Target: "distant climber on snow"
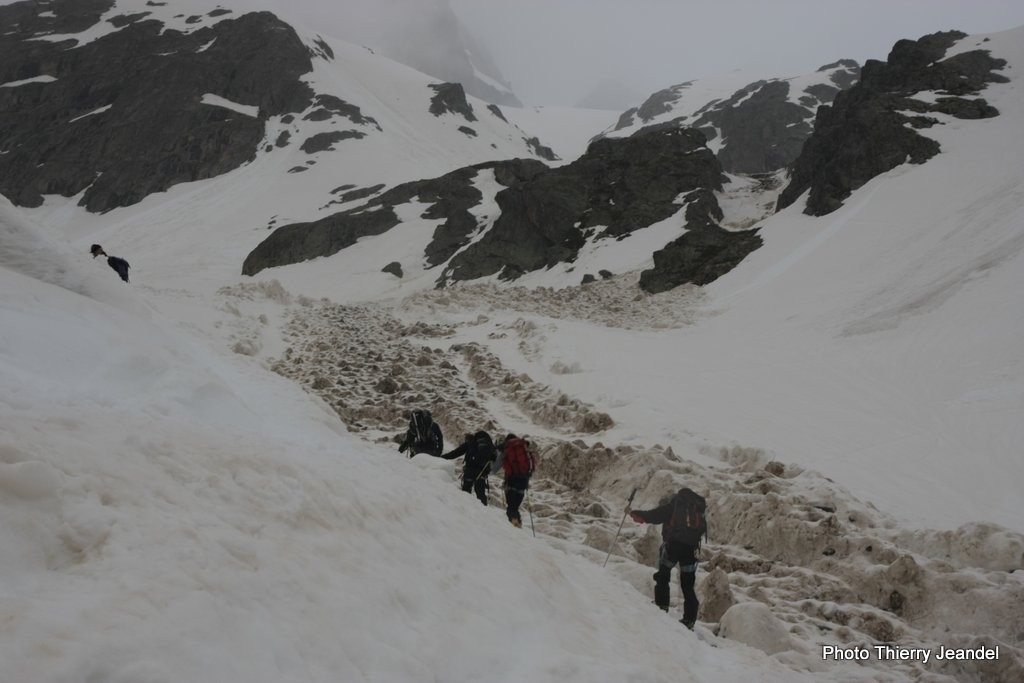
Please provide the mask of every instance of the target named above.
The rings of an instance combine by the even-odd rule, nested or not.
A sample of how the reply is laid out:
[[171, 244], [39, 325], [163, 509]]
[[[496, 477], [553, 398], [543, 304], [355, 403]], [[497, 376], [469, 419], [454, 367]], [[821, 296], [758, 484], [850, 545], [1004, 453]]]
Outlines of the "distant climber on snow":
[[99, 244], [93, 244], [90, 250], [94, 259], [98, 256], [107, 256], [107, 262], [110, 267], [115, 270], [122, 280], [128, 284], [129, 278], [128, 273], [130, 266], [127, 261], [119, 257], [112, 256], [108, 256], [103, 249]]
[[426, 453], [439, 458], [443, 451], [443, 437], [441, 429], [433, 420], [430, 412], [426, 410], [415, 410], [411, 413], [409, 426], [404, 439], [399, 448], [400, 453], [410, 450], [410, 459], [419, 453]]
[[509, 520], [515, 527], [521, 527], [522, 523], [519, 509], [529, 487], [529, 482], [536, 465], [536, 459], [527, 441], [522, 438], [510, 433], [500, 445], [500, 451], [492, 470], [497, 471], [499, 465], [505, 473], [504, 486], [506, 501], [506, 513]]
[[462, 490], [467, 493], [474, 491], [477, 497], [484, 505], [488, 505], [488, 478], [492, 465], [497, 457], [497, 451], [490, 435], [485, 431], [480, 430], [474, 434], [467, 433], [462, 444], [455, 449], [440, 456], [445, 459], [454, 459], [465, 455], [462, 477]]
[[654, 592], [655, 602], [663, 611], [668, 611], [670, 598], [670, 580], [673, 567], [678, 564], [680, 568], [680, 580], [684, 605], [682, 623], [692, 631], [697, 618], [699, 603], [695, 590], [695, 580], [698, 561], [697, 555], [702, 539], [707, 533], [706, 502], [703, 497], [688, 488], [682, 488], [676, 494], [661, 501], [658, 507], [650, 510], [627, 510], [635, 523], [662, 524], [662, 544], [659, 550], [657, 571], [654, 575], [655, 585]]

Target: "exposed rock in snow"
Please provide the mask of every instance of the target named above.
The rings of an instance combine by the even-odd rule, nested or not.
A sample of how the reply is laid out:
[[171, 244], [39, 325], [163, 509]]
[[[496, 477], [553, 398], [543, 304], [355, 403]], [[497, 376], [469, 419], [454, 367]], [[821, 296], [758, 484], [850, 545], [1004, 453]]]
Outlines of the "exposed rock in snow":
[[[946, 51], [967, 34], [952, 31], [926, 36], [917, 41], [901, 40], [893, 48], [886, 63], [871, 60], [864, 66], [859, 83], [837, 97], [833, 106], [820, 109], [815, 122], [814, 132], [793, 164], [791, 181], [779, 197], [779, 209], [787, 207], [809, 190], [805, 213], [820, 216], [836, 210], [852, 191], [876, 176], [906, 162], [923, 163], [939, 152], [939, 143], [916, 132], [941, 123], [933, 114], [939, 113], [966, 119], [994, 117], [999, 113], [980, 98], [970, 99], [992, 82], [1006, 82], [1008, 78], [995, 72], [1005, 67], [1005, 60], [992, 58], [987, 50], [981, 49], [944, 58]], [[931, 103], [915, 95], [935, 91], [941, 96]]]

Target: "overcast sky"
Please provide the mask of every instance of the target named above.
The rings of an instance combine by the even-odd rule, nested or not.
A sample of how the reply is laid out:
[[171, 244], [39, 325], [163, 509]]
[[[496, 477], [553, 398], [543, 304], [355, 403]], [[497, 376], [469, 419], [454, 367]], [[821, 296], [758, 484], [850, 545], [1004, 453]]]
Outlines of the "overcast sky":
[[953, 28], [970, 33], [991, 33], [1024, 25], [1024, 0], [241, 0], [243, 4], [278, 6], [327, 34], [373, 45], [385, 33], [404, 35], [396, 44], [451, 41], [438, 17], [450, 6], [472, 35], [489, 50], [519, 99], [526, 104], [575, 105], [604, 81], [615, 81], [633, 93], [619, 111], [659, 89], [688, 80], [718, 75], [738, 68], [750, 71], [752, 77], [799, 75], [841, 58], [884, 59], [895, 41]]
[[519, 98], [526, 104], [574, 104], [605, 78], [622, 82], [644, 96], [669, 85], [740, 68], [751, 69], [766, 76], [804, 73], [840, 58], [884, 60], [893, 43], [900, 38], [916, 38], [939, 30], [958, 29], [970, 33], [988, 33], [1024, 25], [1024, 0], [448, 0], [472, 34], [488, 47]]

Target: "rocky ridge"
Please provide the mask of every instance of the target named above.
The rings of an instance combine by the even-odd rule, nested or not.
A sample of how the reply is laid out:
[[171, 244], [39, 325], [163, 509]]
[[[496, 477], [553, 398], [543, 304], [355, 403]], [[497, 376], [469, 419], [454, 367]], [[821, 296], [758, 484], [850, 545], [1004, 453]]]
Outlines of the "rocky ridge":
[[764, 174], [783, 168], [796, 159], [805, 140], [810, 136], [817, 106], [832, 102], [839, 92], [850, 87], [860, 76], [860, 67], [853, 60], [841, 60], [819, 68], [815, 74], [799, 78], [758, 80], [743, 86], [723, 97], [708, 93], [704, 100], [698, 82], [691, 81], [675, 85], [652, 94], [643, 103], [624, 112], [608, 135], [636, 135], [655, 127], [695, 127], [706, 135], [725, 171], [740, 174]]
[[[210, 2], [208, 11], [188, 16], [170, 4], [136, 0], [25, 0], [0, 7], [0, 192], [20, 206], [37, 207], [50, 195], [73, 197], [90, 212], [104, 212], [134, 204], [179, 184], [214, 178], [268, 155], [297, 160], [285, 173], [304, 174], [321, 162], [364, 187], [375, 186], [394, 169], [351, 172], [346, 162], [353, 152], [395, 156], [396, 164], [412, 163], [403, 144], [423, 144], [426, 153], [454, 143], [461, 153], [431, 166], [444, 170], [493, 156], [554, 157], [549, 148], [508, 122], [496, 105], [476, 113], [458, 83], [433, 84], [407, 69], [397, 70], [365, 48], [340, 43], [341, 59], [321, 36], [300, 34], [269, 12], [238, 13]], [[393, 87], [409, 96], [392, 102], [373, 97], [376, 90]], [[395, 82], [366, 82], [361, 71], [379, 69]], [[309, 186], [328, 182], [320, 168]], [[466, 122], [452, 125], [451, 116]], [[476, 140], [465, 146], [463, 137]]]
[[[874, 177], [906, 162], [923, 163], [940, 151], [938, 143], [918, 132], [942, 123], [941, 118], [975, 119], [995, 116], [999, 113], [978, 95], [989, 83], [1009, 80], [995, 72], [1005, 67], [1005, 61], [993, 58], [984, 48], [945, 57], [946, 51], [967, 34], [952, 31], [926, 36], [916, 41], [904, 40], [896, 42], [885, 63], [870, 59], [863, 67], [860, 81], [853, 87], [837, 95], [833, 104], [819, 108], [814, 124], [814, 132], [792, 165], [790, 182], [779, 197], [778, 208], [782, 209], [792, 204], [805, 192], [809, 191], [804, 213], [820, 216], [836, 210], [850, 193]], [[914, 97], [925, 93], [936, 93], [936, 98]]]
[[[47, 3], [32, 1], [0, 6], [0, 82], [9, 86], [0, 88], [0, 192], [21, 206], [39, 206], [44, 194], [81, 195], [80, 204], [97, 213], [132, 204], [178, 183], [210, 178], [233, 169], [254, 158], [269, 117], [306, 110], [315, 93], [299, 78], [312, 69], [310, 52], [290, 27], [265, 11], [234, 17], [226, 10], [216, 13], [216, 21], [188, 32], [170, 29], [143, 13], [108, 17], [104, 22], [117, 29], [81, 45], [73, 35], [93, 26], [115, 6], [112, 0], [56, 0]], [[38, 40], [51, 34], [60, 40]]]
[[[592, 144], [585, 155], [570, 164], [550, 169], [537, 162], [516, 160], [474, 165], [437, 178], [401, 184], [361, 205], [312, 222], [279, 227], [246, 257], [242, 273], [251, 275], [267, 268], [334, 254], [364, 236], [379, 234], [399, 224], [395, 206], [415, 200], [432, 205], [421, 217], [444, 220], [424, 252], [428, 267], [443, 266], [437, 278], [438, 286], [495, 275], [505, 280], [574, 260], [589, 241], [617, 240], [678, 214], [685, 233], [654, 255], [655, 265], [643, 276], [639, 286], [649, 292], [660, 292], [687, 283], [706, 284], [731, 269], [762, 242], [754, 230], [724, 230], [719, 224], [723, 216], [714, 192], [722, 190], [723, 171], [698, 130], [666, 129], [624, 139], [603, 139]], [[481, 171], [491, 171], [502, 189], [493, 197], [501, 213], [493, 220], [478, 219], [470, 210], [484, 199], [472, 182]], [[462, 104], [447, 98], [438, 108], [438, 115]]]

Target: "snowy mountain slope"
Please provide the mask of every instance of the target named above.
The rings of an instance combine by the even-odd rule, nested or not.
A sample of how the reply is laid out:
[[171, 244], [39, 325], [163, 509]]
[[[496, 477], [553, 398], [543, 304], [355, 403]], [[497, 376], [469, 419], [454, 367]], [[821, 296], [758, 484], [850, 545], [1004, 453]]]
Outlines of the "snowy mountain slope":
[[310, 3], [290, 4], [278, 2], [276, 9], [285, 12], [304, 25], [314, 27], [322, 34], [372, 48], [376, 52], [438, 79], [462, 83], [470, 95], [503, 106], [519, 106], [519, 102], [485, 45], [480, 43], [460, 20], [447, 0], [343, 0], [326, 4]]
[[[451, 486], [451, 464], [420, 458], [410, 461], [346, 433], [334, 416], [291, 384], [179, 327], [163, 314], [164, 296], [128, 288], [63, 246], [53, 246], [6, 202], [0, 209], [0, 335], [0, 507], [3, 515], [0, 593], [4, 638], [0, 640], [0, 676], [3, 680], [414, 681], [428, 674], [448, 680], [596, 680], [669, 681], [682, 673], [692, 680], [799, 680], [792, 672], [744, 648], [718, 647], [711, 656], [696, 638], [646, 604], [628, 585], [582, 558], [565, 553], [510, 527], [498, 510], [486, 509]], [[69, 282], [81, 283], [84, 294], [65, 288]]]
[[[20, 550], [4, 557], [3, 678], [165, 680], [335, 680], [341, 672], [356, 680], [480, 679], [797, 680], [808, 672], [817, 680], [1020, 680], [1022, 524], [1016, 495], [1021, 398], [1019, 277], [1020, 173], [1012, 162], [1023, 108], [1016, 78], [985, 93], [1002, 115], [983, 121], [945, 120], [925, 133], [940, 139], [944, 152], [922, 166], [901, 166], [858, 189], [841, 211], [817, 220], [787, 209], [762, 227], [766, 243], [745, 265], [711, 286], [644, 295], [636, 287], [638, 256], [629, 239], [583, 255], [576, 271], [542, 270], [511, 287], [491, 283], [430, 292], [432, 279], [381, 274], [380, 264], [421, 254], [432, 222], [413, 204], [395, 233], [359, 241], [350, 253], [240, 279], [237, 263], [277, 214], [299, 220], [317, 215], [328, 180], [321, 158], [305, 173], [286, 172], [310, 159], [290, 147], [216, 179], [183, 185], [99, 217], [56, 197], [28, 213], [3, 208], [14, 237], [0, 244], [2, 300], [3, 493], [5, 546]], [[445, 463], [400, 459], [388, 442], [413, 404], [434, 407], [450, 438], [479, 425], [531, 434], [543, 447], [542, 469], [531, 496], [538, 543], [455, 489], [456, 472]], [[702, 644], [648, 605], [657, 532], [628, 523], [612, 549], [624, 499], [637, 486], [639, 508], [684, 482], [708, 492], [714, 525], [699, 576], [704, 624], [730, 636]], [[822, 644], [869, 646], [879, 641], [925, 647], [1002, 645], [1001, 660], [982, 663], [822, 662]], [[94, 240], [133, 262], [133, 286], [126, 287], [86, 251]], [[347, 422], [353, 433], [335, 436], [330, 414], [264, 368], [302, 383]], [[989, 37], [995, 55], [1022, 64], [1020, 31]], [[509, 621], [532, 634], [511, 670], [503, 645]], [[579, 288], [579, 274], [599, 265], [622, 275]], [[34, 280], [37, 276], [91, 294], [99, 303]], [[434, 156], [409, 154], [408, 165], [434, 169]], [[735, 647], [745, 641], [770, 656]], [[610, 548], [615, 561], [596, 571]]]
[[[524, 130], [532, 132], [553, 149], [563, 163], [571, 162], [583, 154], [596, 133], [605, 129], [616, 116], [614, 112], [604, 109], [594, 109], [551, 106], [530, 106], [519, 108], [508, 108], [503, 110], [507, 118]], [[558, 165], [557, 161], [549, 165]]]
[[[861, 675], [896, 679], [940, 675], [963, 681], [1017, 680], [1024, 666], [1015, 629], [1022, 610], [1023, 518], [1016, 494], [1020, 373], [1019, 236], [1022, 180], [1011, 155], [993, 163], [992, 152], [1019, 127], [1024, 107], [1014, 81], [985, 90], [1000, 116], [979, 122], [946, 117], [930, 130], [944, 151], [925, 165], [903, 165], [856, 191], [845, 209], [816, 220], [787, 210], [764, 222], [766, 245], [742, 266], [712, 286], [645, 296], [636, 290], [635, 253], [628, 241], [579, 257], [575, 272], [554, 268], [523, 276], [514, 287], [471, 284], [404, 297], [399, 307], [326, 303], [293, 310], [286, 339], [291, 352], [274, 357], [274, 368], [318, 393], [370, 440], [386, 440], [402, 423], [394, 405], [430, 404], [451, 434], [484, 425], [530, 433], [543, 446], [544, 482], [536, 485], [538, 525], [544, 534], [606, 550], [616, 529], [612, 509], [637, 486], [641, 505], [651, 505], [665, 492], [685, 482], [709, 493], [718, 525], [705, 559], [718, 578], [703, 578], [704, 617], [726, 634], [730, 604], [766, 603], [784, 628], [769, 620], [756, 634], [786, 628], [793, 642], [732, 633], [799, 670], [817, 670], [821, 643], [895, 642], [932, 651], [957, 644], [1003, 644], [1001, 660], [981, 665], [895, 664], [873, 658]], [[369, 286], [363, 278], [332, 279], [330, 272], [352, 272], [397, 253], [370, 238], [355, 253], [273, 271], [288, 287], [343, 302], [397, 297], [423, 286], [420, 279]], [[641, 590], [658, 545], [653, 536], [627, 527], [618, 545], [628, 559], [619, 570]], [[1020, 65], [1019, 31], [988, 37], [974, 36], [953, 47], [988, 45], [995, 56]], [[579, 288], [578, 274], [597, 264], [624, 275]], [[854, 676], [841, 666], [826, 665], [824, 677]], [[924, 205], [916, 197], [942, 196]], [[400, 230], [428, 223], [418, 218]]]
[[[291, 190], [288, 175], [306, 173], [299, 185], [320, 194], [320, 205], [335, 199], [331, 192], [388, 184], [424, 171], [434, 174], [470, 163], [513, 156], [533, 157], [538, 143], [506, 120], [497, 107], [467, 100], [459, 85], [439, 92], [439, 82], [360, 47], [304, 31], [297, 37], [273, 16], [243, 11], [269, 5], [241, 0], [238, 11], [201, 1], [148, 5], [139, 0], [95, 0], [89, 13], [78, 5], [21, 3], [4, 8], [10, 24], [2, 45], [8, 58], [1, 90], [13, 143], [0, 158], [0, 173], [7, 194], [23, 205], [39, 205], [41, 195], [79, 195], [94, 212], [134, 204], [149, 194], [186, 181], [210, 178], [271, 156], [282, 167], [282, 192]], [[52, 60], [68, 44], [75, 59]], [[74, 89], [81, 80], [94, 85], [83, 94]], [[231, 60], [238, 58], [248, 71], [231, 68]], [[29, 6], [31, 18], [19, 19], [22, 6]], [[152, 92], [151, 80], [161, 80], [161, 90]], [[42, 113], [37, 119], [26, 115], [31, 108]], [[41, 71], [34, 80], [20, 76]]]
[[[1018, 83], [1009, 83], [989, 90], [1001, 116], [985, 122], [964, 122], [949, 117], [929, 134], [940, 142], [944, 153], [920, 167], [903, 166], [859, 189], [845, 209], [825, 219], [807, 219], [784, 212], [767, 221], [761, 232], [767, 244], [744, 266], [709, 288], [707, 309], [715, 316], [678, 336], [678, 356], [672, 373], [639, 346], [635, 350], [645, 381], [633, 383], [614, 375], [607, 378], [608, 390], [627, 391], [631, 402], [673, 394], [679, 413], [704, 425], [720, 420], [714, 431], [802, 457], [855, 489], [870, 490], [886, 509], [917, 513], [943, 525], [985, 518], [1021, 529], [1024, 516], [1010, 473], [1023, 435], [1014, 416], [1022, 406], [1019, 346], [1023, 310], [1016, 292], [1024, 266], [1020, 261], [1021, 189], [1024, 180], [1012, 154], [994, 156], [991, 150], [1016, 145], [1024, 108]], [[993, 52], [1017, 65], [1024, 61], [1018, 49], [1020, 29], [989, 37]], [[946, 503], [955, 489], [969, 492], [955, 510]], [[701, 350], [731, 340], [732, 351], [709, 354]], [[605, 348], [577, 352], [590, 359], [605, 356]], [[759, 330], [757, 344], [745, 349], [750, 330]], [[810, 402], [784, 400], [790, 391]]]
[[[314, 51], [313, 70], [303, 78], [318, 95], [306, 110], [296, 115], [267, 117], [261, 139], [254, 142], [251, 161], [231, 172], [199, 183], [177, 183], [164, 192], [102, 217], [81, 214], [70, 207], [82, 198], [47, 194], [40, 214], [52, 228], [72, 239], [102, 225], [101, 232], [88, 238], [115, 240], [122, 255], [137, 255], [133, 264], [141, 282], [168, 277], [187, 281], [223, 267], [217, 278], [236, 272], [246, 253], [261, 240], [264, 229], [286, 222], [311, 219], [393, 184], [417, 177], [430, 177], [468, 164], [499, 158], [535, 156], [522, 130], [506, 122], [498, 109], [469, 97], [464, 104], [474, 121], [459, 113], [433, 114], [436, 81], [357, 45], [326, 40], [312, 32], [302, 32], [302, 40]], [[75, 37], [85, 43], [116, 29], [108, 17], [144, 12], [174, 30], [193, 32], [236, 17], [243, 9], [281, 9], [270, 3], [240, 1], [237, 11], [227, 11], [203, 0], [157, 5], [121, 0], [101, 23], [103, 32], [94, 27]], [[201, 106], [234, 115], [247, 104], [223, 98]], [[143, 253], [156, 254], [157, 258], [141, 258]], [[91, 118], [111, 115], [104, 110]], [[116, 129], [117, 119], [107, 122]]]

